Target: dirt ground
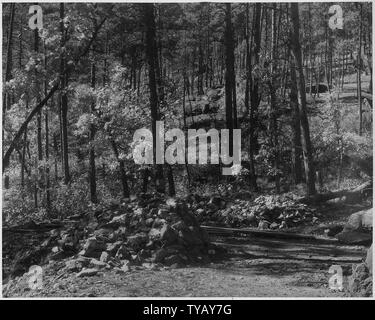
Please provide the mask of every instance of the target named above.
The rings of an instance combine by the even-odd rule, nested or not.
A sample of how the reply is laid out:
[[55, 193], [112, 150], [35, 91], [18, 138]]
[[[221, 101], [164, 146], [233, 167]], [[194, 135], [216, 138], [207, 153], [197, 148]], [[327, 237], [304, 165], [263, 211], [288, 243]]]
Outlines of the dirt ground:
[[[35, 290], [29, 288], [27, 275], [17, 279], [17, 284], [3, 287], [3, 297], [342, 297], [346, 295], [345, 289], [341, 292], [330, 290], [328, 283], [330, 277], [329, 268], [333, 265], [342, 266], [344, 278], [344, 288], [347, 286], [352, 264], [361, 262], [365, 256], [366, 246], [343, 246], [333, 240], [306, 241], [287, 239], [259, 238], [252, 236], [211, 236], [211, 240], [220, 248], [225, 248], [222, 253], [218, 253], [213, 262], [179, 268], [174, 268], [155, 265], [131, 266], [128, 272], [120, 272], [112, 269], [101, 271], [93, 276], [78, 278], [75, 273], [68, 273], [63, 267], [64, 261], [55, 262], [43, 267], [43, 288]], [[350, 213], [361, 210], [364, 206], [341, 206], [325, 208], [325, 220], [316, 226], [309, 226], [289, 231], [307, 234], [322, 235], [326, 226], [332, 223], [344, 223]]]
[[309, 250], [311, 257], [305, 257], [306, 245], [297, 242], [286, 243], [276, 240], [252, 239], [250, 245], [247, 239], [230, 238], [232, 239], [216, 239], [218, 244], [228, 249], [226, 257], [218, 261], [199, 266], [179, 268], [155, 267], [150, 270], [142, 266], [133, 266], [128, 272], [120, 274], [113, 270], [106, 270], [90, 277], [79, 278], [73, 273], [54, 273], [52, 265], [47, 267], [43, 281], [43, 290], [30, 290], [25, 279], [23, 286], [21, 283], [8, 292], [3, 293], [8, 296], [49, 297], [202, 297], [342, 297], [346, 293], [330, 290], [328, 284], [329, 274], [328, 270], [332, 264], [339, 264], [344, 269], [344, 286], [346, 275], [351, 266], [351, 261], [360, 260], [364, 253], [364, 248], [360, 246], [336, 248], [330, 245], [326, 246], [315, 246], [314, 250]]

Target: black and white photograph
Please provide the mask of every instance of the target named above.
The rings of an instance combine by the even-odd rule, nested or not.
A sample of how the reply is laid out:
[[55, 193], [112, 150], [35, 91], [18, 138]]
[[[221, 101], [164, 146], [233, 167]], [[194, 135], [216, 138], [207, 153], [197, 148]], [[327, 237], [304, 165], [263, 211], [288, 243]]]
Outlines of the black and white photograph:
[[[236, 298], [241, 299], [371, 299], [373, 295], [373, 137], [373, 20], [373, 3], [364, 1], [320, 2], [129, 1], [117, 2], [23, 2], [1, 1], [2, 37], [2, 108], [1, 265], [2, 299], [124, 299]], [[232, 312], [231, 304], [212, 301], [212, 305], [190, 304], [182, 310], [150, 304], [142, 310], [143, 315], [215, 315], [224, 317]]]

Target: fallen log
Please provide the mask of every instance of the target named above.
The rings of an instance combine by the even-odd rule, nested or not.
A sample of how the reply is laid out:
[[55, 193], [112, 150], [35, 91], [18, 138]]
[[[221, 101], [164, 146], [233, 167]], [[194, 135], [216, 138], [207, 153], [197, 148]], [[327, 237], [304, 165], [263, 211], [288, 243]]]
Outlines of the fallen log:
[[5, 232], [20, 233], [41, 232], [47, 232], [54, 229], [58, 229], [64, 227], [64, 223], [43, 223], [37, 224], [33, 222], [27, 224], [18, 226], [7, 227], [3, 227], [2, 230], [3, 234]]
[[205, 230], [208, 234], [215, 235], [221, 235], [223, 236], [227, 235], [234, 236], [234, 235], [238, 236], [245, 235], [255, 237], [269, 238], [273, 238], [291, 240], [302, 240], [308, 242], [322, 243], [329, 244], [338, 244], [338, 239], [328, 239], [319, 237], [312, 235], [307, 235], [303, 234], [293, 233], [274, 231], [269, 231], [252, 229], [246, 228], [228, 228], [224, 227], [204, 226], [204, 225], [200, 227]]
[[331, 192], [323, 194], [317, 194], [313, 196], [309, 196], [298, 199], [298, 202], [308, 205], [314, 204], [318, 204], [324, 202], [334, 199], [340, 199], [344, 202], [349, 203], [356, 203], [361, 201], [365, 197], [372, 195], [372, 181], [367, 181], [361, 185], [351, 190], [344, 190], [335, 192]]

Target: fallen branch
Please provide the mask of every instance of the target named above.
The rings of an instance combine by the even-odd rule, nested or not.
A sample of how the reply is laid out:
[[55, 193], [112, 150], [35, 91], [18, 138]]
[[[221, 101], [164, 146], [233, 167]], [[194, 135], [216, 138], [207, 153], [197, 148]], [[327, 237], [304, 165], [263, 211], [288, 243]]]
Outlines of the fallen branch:
[[335, 192], [331, 192], [323, 194], [317, 194], [313, 196], [309, 196], [302, 198], [297, 201], [308, 205], [313, 204], [318, 204], [330, 200], [338, 198], [345, 198], [345, 202], [351, 203], [360, 201], [365, 192], [371, 190], [372, 195], [372, 181], [367, 181], [361, 185], [351, 190], [344, 190]]
[[223, 227], [205, 226], [201, 226], [207, 233], [212, 235], [231, 236], [235, 235], [238, 236], [244, 235], [253, 237], [266, 238], [272, 238], [290, 240], [302, 240], [308, 242], [316, 242], [328, 244], [330, 243], [335, 244], [339, 243], [337, 239], [329, 239], [321, 238], [311, 235], [300, 234], [294, 233], [273, 231], [259, 230], [244, 228], [229, 228]]

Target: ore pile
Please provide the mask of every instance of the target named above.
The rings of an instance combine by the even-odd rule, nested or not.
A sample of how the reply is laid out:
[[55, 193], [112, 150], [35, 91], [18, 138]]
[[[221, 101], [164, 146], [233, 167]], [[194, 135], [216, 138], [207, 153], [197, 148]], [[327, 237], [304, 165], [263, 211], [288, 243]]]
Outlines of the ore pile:
[[[65, 220], [63, 228], [51, 230], [47, 239], [40, 246], [40, 252], [49, 252], [33, 264], [61, 262], [65, 264], [64, 269], [69, 272], [77, 272], [78, 277], [95, 275], [100, 269], [112, 269], [122, 272], [127, 272], [134, 266], [149, 268], [156, 268], [162, 266], [178, 267], [189, 264], [210, 262], [209, 254], [213, 254], [214, 246], [209, 243], [208, 236], [205, 231], [201, 229], [195, 217], [183, 200], [166, 199], [161, 196], [150, 194], [144, 194], [136, 198], [129, 199], [121, 203], [113, 204], [104, 208], [99, 206], [84, 215], [72, 216]], [[23, 266], [26, 272], [30, 266]]]
[[258, 196], [254, 201], [239, 199], [224, 198], [217, 196], [208, 198], [200, 198], [193, 206], [193, 208], [198, 220], [202, 224], [232, 227], [256, 227], [260, 229], [282, 229], [304, 225], [317, 223], [319, 219], [319, 214], [313, 209], [295, 200], [287, 195]]

